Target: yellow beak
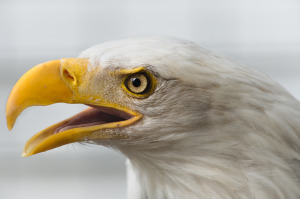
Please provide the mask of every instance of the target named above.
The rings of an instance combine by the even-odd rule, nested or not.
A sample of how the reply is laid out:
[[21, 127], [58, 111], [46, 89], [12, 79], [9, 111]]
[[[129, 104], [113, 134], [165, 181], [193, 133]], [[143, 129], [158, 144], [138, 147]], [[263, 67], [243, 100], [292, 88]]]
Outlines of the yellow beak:
[[140, 119], [141, 115], [117, 104], [110, 103], [101, 96], [96, 96], [96, 101], [94, 96], [78, 91], [80, 86], [87, 86], [85, 81], [89, 78], [88, 63], [88, 59], [70, 58], [65, 59], [50, 61], [36, 66], [23, 75], [13, 88], [7, 102], [6, 113], [8, 130], [12, 129], [17, 118], [23, 110], [31, 106], [44, 106], [60, 102], [67, 103], [79, 103], [88, 104], [93, 106], [97, 106], [108, 109], [114, 109], [114, 112], [119, 111], [123, 113], [120, 115], [127, 115], [122, 119], [110, 119], [110, 122], [104, 123], [96, 123], [89, 124], [85, 123], [71, 128], [67, 128], [63, 131], [56, 131], [60, 128], [64, 127], [68, 124], [74, 125], [74, 120], [87, 115], [100, 115], [94, 108], [90, 108], [75, 116], [53, 125], [33, 136], [27, 143], [24, 148], [22, 156], [28, 156], [55, 148], [69, 143], [89, 140], [102, 139], [107, 139], [124, 138], [125, 135], [114, 135], [102, 133], [103, 134], [95, 133], [103, 129], [114, 128], [126, 126]]

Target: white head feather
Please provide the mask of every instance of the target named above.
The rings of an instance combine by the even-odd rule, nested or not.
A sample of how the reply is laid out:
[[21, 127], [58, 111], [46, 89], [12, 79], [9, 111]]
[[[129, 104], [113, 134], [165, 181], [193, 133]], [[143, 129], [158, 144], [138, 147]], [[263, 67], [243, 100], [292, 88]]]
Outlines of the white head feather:
[[91, 67], [99, 67], [105, 69], [145, 67], [157, 76], [158, 82], [157, 88], [151, 96], [142, 100], [132, 99], [130, 106], [144, 115], [143, 119], [135, 125], [121, 129], [131, 137], [127, 140], [106, 142], [99, 141], [99, 144], [108, 145], [119, 150], [129, 158], [128, 166], [129, 180], [129, 199], [180, 199], [184, 198], [193, 199], [199, 198], [212, 199], [242, 198], [265, 199], [286, 198], [293, 199], [300, 198], [300, 104], [280, 86], [262, 74], [252, 71], [225, 57], [220, 56], [187, 41], [163, 37], [142, 37], [104, 43], [91, 48], [82, 53], [80, 57], [90, 58]]

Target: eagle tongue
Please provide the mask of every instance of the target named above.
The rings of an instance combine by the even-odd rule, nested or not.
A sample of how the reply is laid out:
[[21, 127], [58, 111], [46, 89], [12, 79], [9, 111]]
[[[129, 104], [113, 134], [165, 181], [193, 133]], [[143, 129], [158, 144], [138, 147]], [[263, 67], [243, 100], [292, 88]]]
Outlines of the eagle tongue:
[[75, 128], [91, 126], [97, 125], [114, 122], [120, 121], [124, 120], [124, 119], [102, 111], [98, 109], [94, 108], [91, 107], [77, 114], [70, 118], [68, 122], [65, 124], [57, 128], [54, 132], [54, 134], [71, 129]]

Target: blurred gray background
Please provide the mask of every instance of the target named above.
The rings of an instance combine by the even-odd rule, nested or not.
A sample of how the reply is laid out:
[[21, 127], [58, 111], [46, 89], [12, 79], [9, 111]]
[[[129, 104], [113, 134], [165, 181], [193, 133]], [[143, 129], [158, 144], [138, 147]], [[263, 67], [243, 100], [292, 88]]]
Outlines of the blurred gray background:
[[72, 144], [27, 158], [21, 158], [21, 152], [25, 143], [32, 135], [50, 125], [66, 118], [85, 108], [80, 105], [72, 105], [58, 104], [47, 107], [33, 107], [22, 114], [11, 133], [6, 129], [5, 114], [5, 104], [10, 91], [13, 85], [22, 74], [32, 67], [42, 62], [65, 57], [75, 57], [83, 50], [93, 45], [106, 41], [140, 35], [167, 35], [182, 38], [193, 41], [205, 47], [235, 59], [247, 66], [267, 74], [280, 83], [296, 97], [300, 100], [300, 0], [171, 0], [154, 0], [150, 1], [126, 0], [95, 1], [91, 0], [53, 0], [49, 1], [19, 0], [0, 0], [0, 152], [0, 199], [54, 199], [61, 199], [70, 198], [74, 199], [97, 198], [116, 199], [126, 198], [126, 183], [125, 158], [116, 152], [99, 146], [87, 146], [79, 144]]

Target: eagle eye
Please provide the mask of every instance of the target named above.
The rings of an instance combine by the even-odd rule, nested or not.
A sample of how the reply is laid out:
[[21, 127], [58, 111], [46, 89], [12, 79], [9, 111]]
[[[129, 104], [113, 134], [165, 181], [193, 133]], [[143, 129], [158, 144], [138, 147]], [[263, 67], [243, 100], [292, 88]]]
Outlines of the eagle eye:
[[131, 73], [129, 74], [125, 74], [125, 78], [124, 78], [122, 86], [123, 88], [127, 93], [133, 97], [140, 98], [145, 98], [149, 96], [149, 95], [153, 93], [156, 87], [156, 79], [151, 73], [147, 71], [142, 67], [139, 68], [127, 70], [122, 73]]
[[142, 94], [146, 93], [149, 89], [150, 85], [150, 80], [146, 73], [138, 73], [136, 74], [130, 75], [126, 80], [125, 82], [127, 89], [131, 92], [135, 94]]

